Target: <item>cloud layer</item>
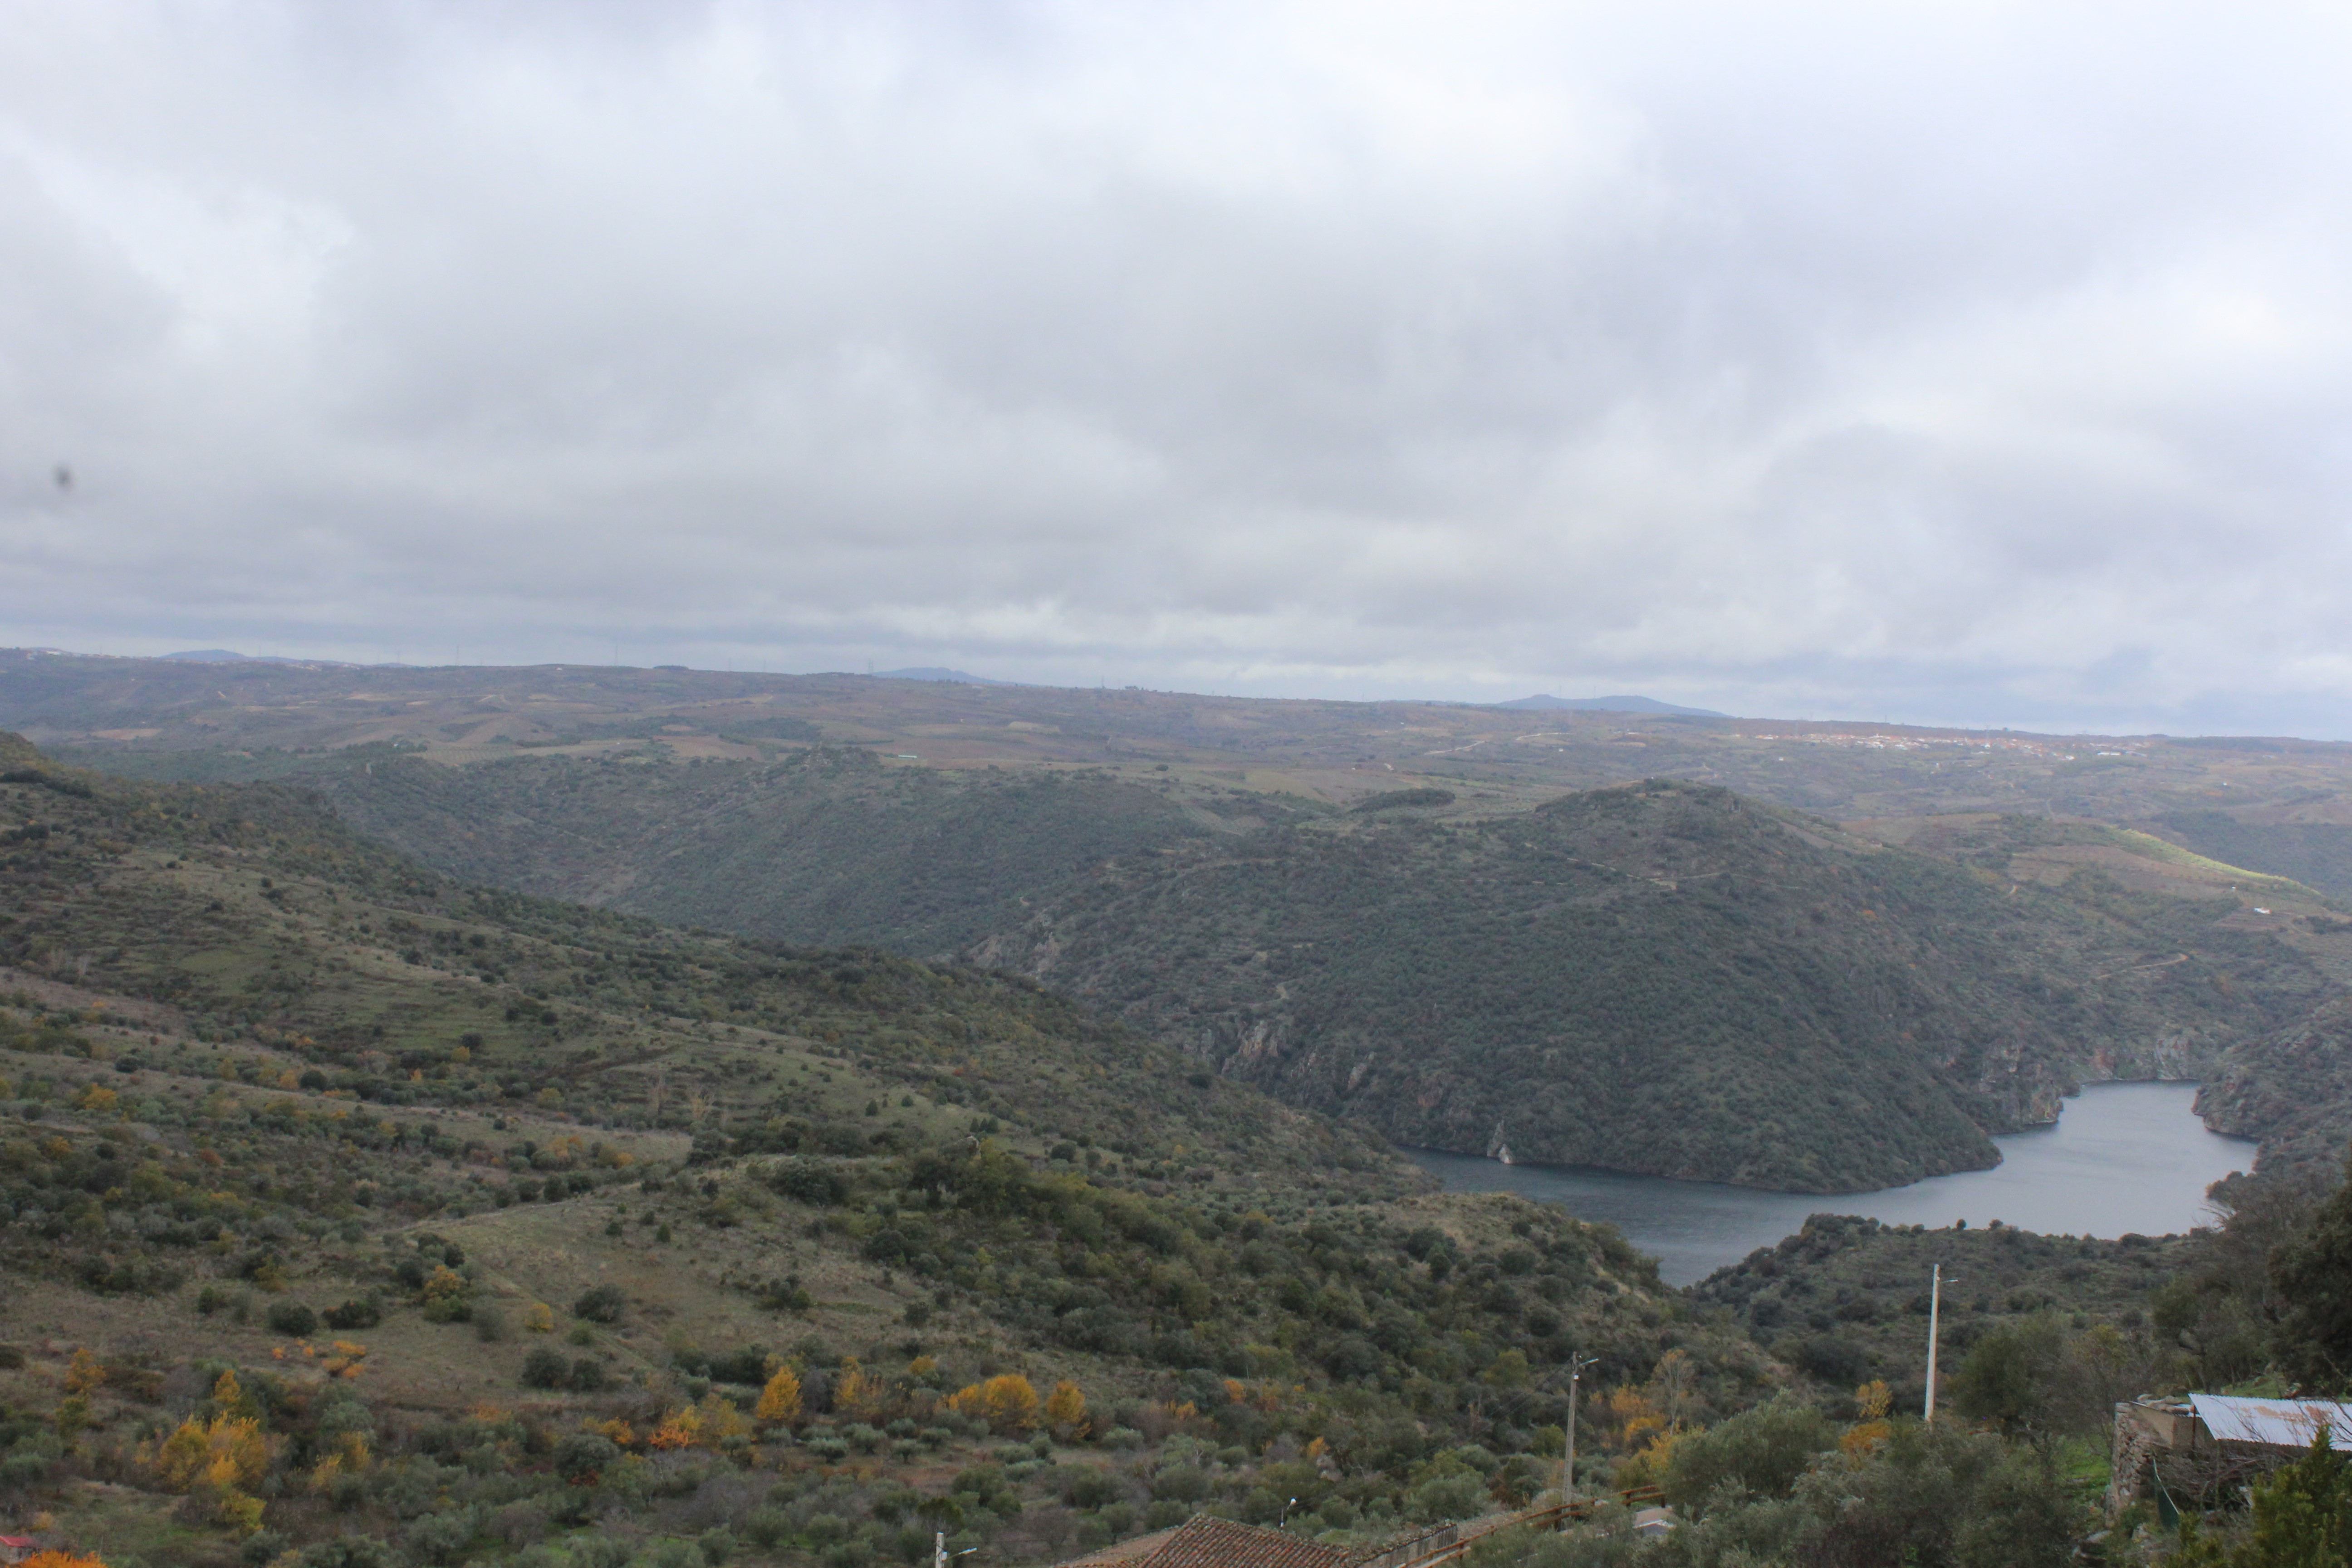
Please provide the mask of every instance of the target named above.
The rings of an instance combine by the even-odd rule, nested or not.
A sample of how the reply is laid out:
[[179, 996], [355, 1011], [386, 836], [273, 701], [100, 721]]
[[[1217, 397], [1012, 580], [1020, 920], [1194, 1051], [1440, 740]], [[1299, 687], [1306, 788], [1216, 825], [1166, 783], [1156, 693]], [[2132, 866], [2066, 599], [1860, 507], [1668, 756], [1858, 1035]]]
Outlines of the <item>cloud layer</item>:
[[1306, 694], [1493, 696], [1633, 689], [1738, 711], [2352, 734], [2347, 30], [2324, 16], [2144, 7], [1402, 7], [1132, 5], [86, 4], [16, 11], [0, 71], [0, 640], [131, 652], [207, 645], [366, 658], [672, 662], [801, 668], [950, 663], [1024, 679]]

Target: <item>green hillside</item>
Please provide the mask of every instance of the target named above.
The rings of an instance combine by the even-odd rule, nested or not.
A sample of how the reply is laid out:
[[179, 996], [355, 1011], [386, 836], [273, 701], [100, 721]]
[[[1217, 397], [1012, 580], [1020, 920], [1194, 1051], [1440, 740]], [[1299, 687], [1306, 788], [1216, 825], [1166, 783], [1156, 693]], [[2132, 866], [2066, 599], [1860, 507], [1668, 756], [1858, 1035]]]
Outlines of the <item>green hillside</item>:
[[2095, 867], [2079, 867], [2056, 887], [1864, 841], [1706, 786], [1655, 783], [1566, 797], [1529, 814], [1476, 821], [1379, 821], [1343, 833], [1311, 825], [1124, 864], [1045, 908], [1024, 931], [974, 951], [1114, 1008], [1140, 1026], [1288, 1100], [1367, 1122], [1402, 1142], [1478, 1152], [1506, 1142], [1517, 1157], [1818, 1192], [1876, 1187], [1994, 1162], [1986, 1133], [2051, 1117], [2070, 1078], [2154, 1070], [2159, 1041], [2176, 1070], [2303, 1011], [2333, 988], [2305, 959], [2274, 937], [2226, 925], [2236, 901], [2127, 893]]
[[[666, 929], [640, 920], [451, 882], [362, 838], [311, 800], [268, 786], [135, 786], [47, 771], [17, 742], [16, 757], [0, 756], [0, 839], [7, 847], [0, 960], [26, 975], [169, 1005], [195, 1039], [247, 1036], [294, 1054], [341, 1088], [389, 1103], [491, 1108], [547, 1096], [600, 1121], [646, 1122], [698, 1096], [708, 1128], [746, 1135], [799, 1107], [888, 1097], [1029, 1121], [1051, 1134], [1060, 1120], [1118, 1121], [1139, 1151], [1182, 1145], [1222, 1170], [1394, 1168], [1368, 1147], [1225, 1084], [1192, 1085], [1184, 1060], [1023, 981], [897, 958], [880, 952], [813, 952]], [[822, 1094], [764, 1060], [777, 1039], [806, 1040], [856, 1072]], [[922, 1118], [891, 1114], [875, 1131], [916, 1127]]]
[[[1665, 784], [1577, 795], [1508, 813], [1430, 789], [1372, 795], [1355, 810], [1170, 775], [896, 767], [859, 748], [814, 747], [758, 763], [544, 757], [456, 768], [388, 753], [314, 778], [346, 821], [453, 874], [713, 928], [801, 942], [863, 941], [913, 955], [956, 951], [1087, 995], [1218, 1072], [1412, 1144], [1805, 1190], [1861, 1190], [1991, 1163], [1990, 1133], [2048, 1119], [2078, 1078], [2198, 1073], [2231, 1043], [2284, 1025], [2335, 988], [2308, 958], [2270, 935], [2229, 925], [2229, 870], [2155, 839], [2096, 825], [1988, 815], [1861, 825], [1894, 847], [1706, 786]], [[2311, 897], [2284, 883], [2263, 883], [2263, 896]]]
[[[2126, 1336], [2137, 1359], [2123, 1374], [2154, 1379], [2164, 1374], [2154, 1365], [2171, 1346], [2152, 1332], [2157, 1292], [2202, 1262], [2212, 1245], [2207, 1238], [2136, 1237], [2116, 1240], [2042, 1236], [2004, 1226], [1930, 1229], [1826, 1214], [1811, 1216], [1801, 1231], [1692, 1286], [1690, 1296], [1706, 1307], [1725, 1309], [1782, 1361], [1839, 1393], [1875, 1378], [1889, 1384], [1896, 1409], [1916, 1411], [1924, 1399], [1924, 1355], [1931, 1272], [1938, 1264], [1950, 1285], [1940, 1301], [1941, 1344], [1948, 1374], [1979, 1342], [2052, 1316], [2077, 1331], [2103, 1323]], [[2095, 1408], [2086, 1412], [2095, 1426], [2105, 1415]]]
[[[1696, 1393], [1714, 1411], [1751, 1402], [1776, 1374], [1743, 1338], [1693, 1323], [1615, 1234], [1516, 1200], [1449, 1198], [1343, 1127], [1282, 1106], [1014, 978], [857, 952], [784, 949], [454, 884], [359, 838], [308, 799], [268, 786], [142, 786], [58, 771], [10, 739], [0, 765], [0, 1505], [127, 1568], [173, 1563], [869, 1563], [920, 1558], [935, 1529], [1001, 1563], [1045, 1562], [1212, 1508], [1363, 1541], [1533, 1493], [1566, 1391], [1555, 1369], [1571, 1344], [1633, 1379], [1677, 1349], [1706, 1368]], [[758, 1406], [788, 1369], [801, 1404]]]
[[2327, 823], [2263, 825], [2242, 821], [2221, 811], [2173, 811], [2156, 819], [2156, 823], [2195, 850], [2231, 864], [2303, 882], [2336, 898], [2352, 900], [2352, 826]]
[[1150, 786], [1096, 773], [997, 772], [958, 773], [887, 765], [864, 748], [829, 747], [793, 752], [764, 763], [541, 758], [455, 769], [393, 754], [358, 772], [346, 765], [313, 780], [353, 826], [466, 879], [597, 903], [662, 920], [807, 943], [876, 942], [918, 955], [950, 952], [1025, 919], [1025, 901], [1050, 893], [1109, 859], [1235, 834], [1312, 808], [1259, 796], [1237, 811], [1223, 794]]

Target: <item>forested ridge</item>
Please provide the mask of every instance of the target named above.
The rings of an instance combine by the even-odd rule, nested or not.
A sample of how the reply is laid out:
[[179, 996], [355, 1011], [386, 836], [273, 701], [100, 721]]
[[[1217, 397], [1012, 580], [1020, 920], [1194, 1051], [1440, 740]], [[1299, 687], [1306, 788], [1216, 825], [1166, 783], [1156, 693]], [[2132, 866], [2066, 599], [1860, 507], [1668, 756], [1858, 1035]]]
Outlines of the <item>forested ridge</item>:
[[2129, 893], [2092, 867], [2051, 888], [1954, 860], [1877, 846], [1710, 786], [1656, 782], [1568, 796], [1528, 814], [1470, 820], [1381, 819], [1343, 833], [1312, 823], [1121, 863], [1044, 908], [1024, 930], [973, 951], [1082, 995], [1284, 1099], [1368, 1122], [1398, 1142], [1478, 1152], [1507, 1144], [1517, 1157], [1815, 1192], [1880, 1186], [1993, 1163], [1987, 1134], [2055, 1116], [2060, 1094], [2090, 1068], [2147, 1072], [2160, 1041], [2179, 1071], [2306, 1011], [2335, 987], [2305, 956], [2270, 936], [2224, 924], [2236, 903]]
[[1933, 834], [1938, 853], [1893, 847], [1710, 786], [1666, 783], [1567, 795], [1533, 811], [1496, 812], [1428, 787], [1375, 795], [1347, 813], [1294, 795], [1135, 773], [894, 768], [859, 749], [824, 745], [752, 763], [563, 758], [447, 767], [390, 753], [318, 779], [344, 819], [458, 876], [795, 942], [862, 940], [912, 956], [953, 951], [1084, 994], [1209, 1067], [1408, 1143], [1806, 1190], [1852, 1191], [1991, 1163], [1988, 1134], [2049, 1119], [2081, 1078], [2212, 1071], [2235, 1044], [2289, 1025], [2336, 988], [2305, 952], [2226, 921], [2235, 903], [2134, 890], [2088, 863], [2060, 882], [2010, 871], [2013, 855], [2091, 832], [2008, 817]]
[[491, 763], [460, 771], [390, 752], [357, 772], [347, 766], [312, 780], [355, 828], [463, 879], [613, 907], [660, 920], [804, 943], [872, 942], [917, 956], [944, 953], [1020, 921], [1027, 905], [1111, 859], [1238, 833], [1315, 810], [1307, 803], [1195, 789], [1182, 795], [1097, 773], [985, 772], [958, 776], [925, 768], [888, 768], [864, 748], [826, 747], [786, 753], [763, 764], [555, 759]]

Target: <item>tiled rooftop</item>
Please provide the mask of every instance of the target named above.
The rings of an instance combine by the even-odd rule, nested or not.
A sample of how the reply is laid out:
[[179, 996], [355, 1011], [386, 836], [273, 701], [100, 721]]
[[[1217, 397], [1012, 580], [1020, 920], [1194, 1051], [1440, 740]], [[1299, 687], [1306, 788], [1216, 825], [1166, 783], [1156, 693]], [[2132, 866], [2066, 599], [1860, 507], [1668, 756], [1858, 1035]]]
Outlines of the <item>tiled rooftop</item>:
[[1197, 1515], [1180, 1527], [1153, 1535], [1140, 1537], [1065, 1564], [1064, 1568], [1341, 1568], [1353, 1554], [1282, 1532], [1205, 1515]]

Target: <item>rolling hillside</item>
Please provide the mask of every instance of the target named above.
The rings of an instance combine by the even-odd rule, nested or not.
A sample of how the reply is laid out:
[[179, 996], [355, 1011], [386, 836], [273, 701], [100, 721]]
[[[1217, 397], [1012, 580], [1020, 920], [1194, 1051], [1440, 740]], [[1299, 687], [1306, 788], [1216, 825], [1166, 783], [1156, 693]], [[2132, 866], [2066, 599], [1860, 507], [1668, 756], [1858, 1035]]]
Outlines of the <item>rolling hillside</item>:
[[1360, 1543], [1533, 1493], [1565, 1394], [1554, 1369], [1570, 1344], [1635, 1379], [1676, 1350], [1705, 1371], [1693, 1394], [1707, 1409], [1738, 1409], [1777, 1375], [1746, 1339], [1690, 1322], [1614, 1233], [1512, 1200], [1447, 1198], [1347, 1129], [1278, 1104], [1013, 978], [862, 952], [784, 950], [453, 883], [358, 837], [308, 799], [274, 788], [131, 785], [64, 771], [4, 737], [0, 745], [0, 1506], [119, 1567], [525, 1562], [545, 1568], [685, 1561], [798, 1564], [913, 1560], [939, 1531], [1000, 1563], [1044, 1562], [1182, 1519], [1200, 1506]]
[[[918, 959], [966, 952], [1096, 997], [1208, 1065], [1409, 1142], [1832, 1191], [1983, 1163], [1986, 1133], [2049, 1117], [2074, 1078], [2207, 1071], [2225, 1048], [2287, 1026], [2352, 978], [2341, 943], [2295, 923], [2332, 884], [2344, 748], [2268, 742], [2092, 743], [1725, 721], [1561, 714], [1542, 721], [1433, 704], [1278, 703], [881, 679], [592, 669], [371, 671], [0, 658], [0, 700], [114, 768], [216, 777], [246, 769], [321, 791], [346, 822], [451, 877], [796, 946], [860, 942]], [[1778, 881], [1779, 851], [1693, 852], [1689, 877], [1647, 858], [1671, 834], [1585, 850], [1553, 844], [1588, 784], [1639, 768], [1723, 782], [1844, 817], [1846, 830], [1760, 810], [1726, 819], [1790, 832], [1799, 881]], [[1354, 810], [1419, 791], [1444, 805]]]
[[1533, 810], [1424, 786], [1363, 796], [1352, 811], [1193, 774], [900, 767], [858, 748], [820, 746], [752, 762], [547, 757], [453, 768], [388, 752], [311, 778], [348, 822], [454, 875], [773, 941], [868, 942], [916, 957], [958, 951], [1089, 997], [1216, 1071], [1408, 1143], [1807, 1190], [1860, 1190], [1990, 1163], [1989, 1133], [2049, 1119], [2080, 1077], [2194, 1075], [2230, 1045], [2285, 1024], [2336, 987], [2326, 944], [2285, 920], [2248, 927], [2240, 894], [2311, 910], [2318, 896], [2121, 828], [1987, 814], [1832, 826], [1703, 786], [1664, 784], [1562, 796]]
[[464, 879], [783, 941], [816, 943], [873, 942], [912, 954], [946, 953], [1026, 919], [1028, 904], [1117, 858], [1147, 855], [1189, 841], [1223, 839], [1326, 809], [1303, 801], [1086, 772], [945, 771], [889, 765], [860, 748], [824, 747], [790, 752], [771, 762], [678, 764], [617, 759], [553, 759], [488, 763], [459, 770], [398, 754], [310, 779], [354, 827]]

